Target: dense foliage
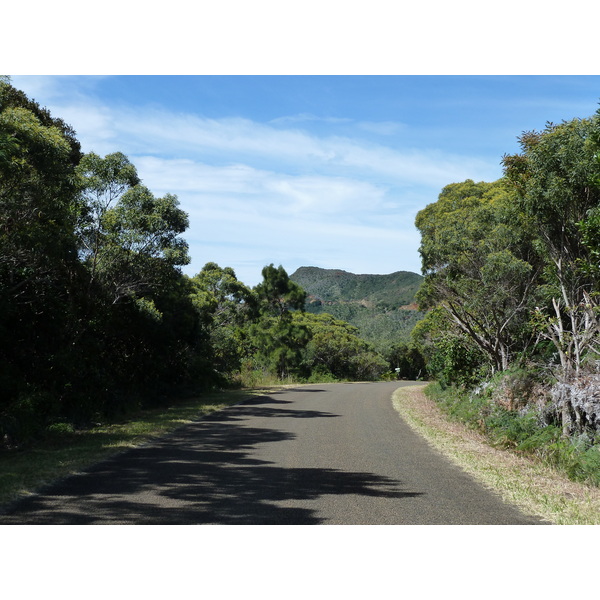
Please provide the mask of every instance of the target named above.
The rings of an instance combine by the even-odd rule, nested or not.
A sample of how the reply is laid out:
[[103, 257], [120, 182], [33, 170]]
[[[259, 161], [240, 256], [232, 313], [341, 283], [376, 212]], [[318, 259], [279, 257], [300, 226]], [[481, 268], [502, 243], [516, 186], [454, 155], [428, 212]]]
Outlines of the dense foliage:
[[[498, 420], [513, 427], [528, 427], [527, 440], [535, 422], [539, 439], [559, 431], [563, 439], [585, 439], [593, 452], [585, 456], [595, 464], [600, 427], [600, 347], [600, 269], [600, 110], [594, 117], [547, 125], [542, 132], [524, 132], [520, 137], [521, 153], [503, 157], [504, 177], [493, 183], [466, 181], [445, 186], [437, 201], [418, 213], [416, 223], [422, 237], [420, 250], [425, 278], [418, 296], [420, 307], [430, 312], [413, 330], [413, 340], [427, 360], [428, 371], [444, 387], [453, 386], [472, 391], [467, 402], [484, 408], [475, 412], [472, 421], [489, 427]], [[536, 376], [515, 378], [515, 371]], [[524, 379], [536, 384], [521, 386]], [[529, 444], [519, 438], [520, 447]]]

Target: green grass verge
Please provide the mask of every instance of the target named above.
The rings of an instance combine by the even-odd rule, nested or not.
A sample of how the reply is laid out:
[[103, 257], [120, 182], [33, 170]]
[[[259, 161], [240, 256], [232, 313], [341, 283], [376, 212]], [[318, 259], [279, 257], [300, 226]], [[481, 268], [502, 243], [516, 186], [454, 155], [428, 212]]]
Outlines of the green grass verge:
[[146, 410], [130, 415], [121, 422], [97, 426], [91, 429], [74, 431], [70, 427], [55, 428], [53, 434], [45, 440], [22, 450], [0, 451], [0, 505], [4, 505], [32, 492], [54, 480], [76, 472], [94, 463], [125, 450], [166, 434], [205, 415], [241, 401], [249, 397], [265, 393], [265, 388], [250, 390], [239, 390], [210, 393], [198, 397], [174, 402], [171, 406]]

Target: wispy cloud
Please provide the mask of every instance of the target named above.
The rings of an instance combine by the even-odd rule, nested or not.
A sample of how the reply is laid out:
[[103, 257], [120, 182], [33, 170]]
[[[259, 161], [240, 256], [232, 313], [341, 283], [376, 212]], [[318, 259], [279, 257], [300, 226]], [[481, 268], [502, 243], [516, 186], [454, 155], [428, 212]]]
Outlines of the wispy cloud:
[[344, 124], [351, 123], [352, 119], [348, 118], [334, 117], [327, 117], [319, 116], [308, 113], [302, 113], [300, 114], [280, 117], [270, 120], [269, 123], [275, 125], [283, 125], [312, 122], [318, 122], [332, 124]]
[[69, 122], [73, 122], [86, 149], [107, 152], [111, 143], [115, 145], [113, 151], [118, 149], [132, 155], [147, 154], [170, 156], [200, 157], [204, 160], [216, 163], [267, 164], [289, 172], [309, 171], [337, 175], [361, 173], [364, 178], [377, 177], [401, 185], [414, 184], [436, 186], [467, 178], [482, 179], [499, 176], [497, 166], [475, 157], [450, 154], [434, 149], [428, 151], [397, 148], [392, 145], [378, 144], [346, 136], [319, 135], [296, 129], [282, 129], [243, 118], [208, 119], [188, 114], [177, 114], [153, 108], [136, 110], [113, 108], [91, 104], [83, 105], [65, 104], [61, 111]]
[[358, 128], [366, 131], [380, 135], [387, 136], [395, 135], [407, 127], [405, 124], [397, 122], [389, 121], [373, 122], [375, 121], [362, 121], [357, 124]]
[[[270, 262], [281, 263], [290, 271], [304, 264], [366, 272], [419, 271], [418, 234], [413, 226], [416, 212], [429, 202], [434, 202], [443, 185], [465, 179], [490, 180], [498, 177], [497, 166], [476, 157], [446, 153], [437, 148], [415, 150], [401, 145], [402, 124], [397, 122], [353, 121], [345, 118], [323, 118], [308, 114], [284, 117], [265, 123], [239, 116], [210, 119], [197, 114], [177, 112], [154, 106], [133, 106], [101, 102], [93, 93], [93, 85], [79, 88], [73, 80], [66, 89], [51, 78], [28, 82], [47, 101], [40, 102], [75, 128], [84, 150], [103, 154], [120, 150], [131, 157], [145, 184], [157, 194], [174, 193], [190, 217], [190, 227], [186, 234], [193, 261], [187, 272], [197, 272], [208, 260], [234, 267], [240, 278], [252, 285], [258, 282], [261, 267]], [[302, 129], [302, 123], [320, 124], [314, 127]]]

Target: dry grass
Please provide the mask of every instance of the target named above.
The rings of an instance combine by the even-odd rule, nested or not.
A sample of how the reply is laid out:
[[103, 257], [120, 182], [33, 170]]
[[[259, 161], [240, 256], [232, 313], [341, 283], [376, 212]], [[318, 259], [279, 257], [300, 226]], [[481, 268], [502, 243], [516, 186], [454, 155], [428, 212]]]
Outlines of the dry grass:
[[399, 388], [393, 396], [394, 407], [410, 426], [426, 438], [430, 444], [486, 486], [501, 494], [504, 500], [518, 506], [525, 512], [539, 517], [554, 524], [583, 525], [600, 524], [600, 489], [570, 481], [552, 469], [538, 462], [505, 450], [494, 448], [488, 444], [483, 436], [459, 423], [448, 420], [436, 404], [423, 393], [424, 385]]

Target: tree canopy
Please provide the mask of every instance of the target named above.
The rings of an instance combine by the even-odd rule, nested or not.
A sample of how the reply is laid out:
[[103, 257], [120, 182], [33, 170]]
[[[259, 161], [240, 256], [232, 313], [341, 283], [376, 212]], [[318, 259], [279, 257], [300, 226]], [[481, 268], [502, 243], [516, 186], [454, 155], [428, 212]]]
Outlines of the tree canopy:
[[524, 331], [532, 298], [531, 292], [540, 271], [531, 241], [528, 223], [514, 207], [514, 195], [503, 180], [493, 183], [474, 183], [471, 179], [461, 184], [450, 184], [443, 189], [438, 200], [418, 213], [415, 224], [423, 236], [420, 249], [425, 279], [417, 297], [422, 308], [431, 308], [438, 305], [447, 310], [453, 322], [461, 331], [472, 339], [486, 356], [494, 370], [506, 369], [515, 353], [522, 352], [528, 344]]
[[422, 237], [420, 249], [425, 279], [417, 299], [431, 312], [413, 330], [413, 339], [427, 358], [429, 371], [442, 382], [470, 387], [489, 380], [490, 374], [520, 367], [546, 373], [551, 409], [545, 408], [543, 418], [559, 424], [566, 436], [598, 428], [598, 407], [592, 387], [584, 401], [581, 396], [582, 380], [595, 381], [600, 350], [600, 267], [600, 111], [592, 117], [555, 124], [548, 123], [543, 131], [524, 132], [519, 138], [521, 153], [503, 156], [504, 177], [493, 183], [467, 181], [444, 187], [437, 201], [418, 213], [416, 223]]

